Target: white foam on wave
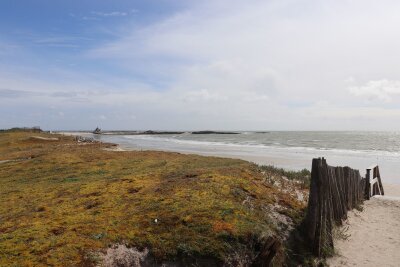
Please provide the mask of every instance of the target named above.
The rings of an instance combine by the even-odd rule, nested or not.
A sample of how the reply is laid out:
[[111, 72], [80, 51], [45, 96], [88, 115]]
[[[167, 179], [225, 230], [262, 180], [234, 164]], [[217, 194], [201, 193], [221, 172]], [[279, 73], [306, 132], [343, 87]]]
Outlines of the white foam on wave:
[[278, 151], [286, 152], [303, 153], [309, 154], [310, 153], [319, 153], [323, 152], [335, 154], [348, 155], [353, 155], [357, 156], [364, 155], [380, 157], [391, 157], [396, 158], [400, 157], [400, 152], [395, 152], [376, 150], [356, 150], [346, 149], [326, 148], [322, 148], [298, 146], [284, 146], [281, 144], [276, 142], [270, 145], [256, 143], [253, 141], [244, 141], [236, 143], [229, 142], [203, 141], [197, 140], [177, 139], [178, 136], [173, 136], [169, 137], [161, 136], [137, 135], [128, 135], [123, 137], [125, 138], [133, 140], [139, 140], [170, 144], [176, 144], [182, 146], [200, 146], [228, 148], [259, 150], [263, 151], [272, 149]]

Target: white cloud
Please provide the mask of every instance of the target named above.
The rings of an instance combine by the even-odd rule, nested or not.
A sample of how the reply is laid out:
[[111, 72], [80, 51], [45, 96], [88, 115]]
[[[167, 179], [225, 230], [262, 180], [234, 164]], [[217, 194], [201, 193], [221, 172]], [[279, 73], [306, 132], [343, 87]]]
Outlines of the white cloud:
[[[128, 70], [136, 71], [136, 63], [148, 75], [158, 79], [160, 73], [165, 73], [169, 82], [161, 95], [160, 100], [171, 99], [171, 104], [179, 110], [181, 99], [191, 103], [190, 107], [184, 107], [200, 113], [205, 109], [216, 112], [219, 116], [229, 118], [233, 112], [238, 119], [237, 125], [248, 125], [257, 128], [255, 116], [264, 116], [266, 126], [276, 113], [282, 122], [273, 125], [293, 125], [293, 121], [315, 120], [321, 109], [312, 103], [326, 102], [330, 107], [323, 118], [319, 116], [320, 122], [319, 127], [331, 126], [329, 119], [338, 123], [333, 115], [338, 114], [364, 113], [370, 116], [375, 113], [398, 115], [398, 110], [388, 109], [383, 106], [373, 112], [366, 112], [367, 107], [362, 99], [349, 97], [349, 85], [358, 80], [370, 79], [367, 74], [377, 77], [389, 75], [396, 77], [396, 71], [400, 57], [398, 51], [400, 34], [395, 25], [400, 24], [400, 6], [398, 2], [349, 1], [343, 2], [334, 1], [312, 2], [288, 0], [284, 1], [253, 1], [249, 4], [238, 1], [208, 1], [199, 3], [162, 21], [140, 28], [128, 25], [121, 32], [120, 38], [98, 47], [90, 52], [90, 56], [112, 61]], [[373, 89], [352, 86], [350, 91], [353, 96], [372, 94], [387, 101], [397, 90], [394, 82], [386, 82], [382, 88], [372, 82]], [[363, 127], [358, 115], [347, 114], [353, 121], [352, 127]], [[300, 108], [290, 103], [308, 103], [309, 108]], [[219, 106], [229, 104], [235, 108], [220, 110]], [[240, 113], [245, 111], [249, 116]]]
[[[101, 20], [103, 18], [123, 17], [134, 14], [138, 12], [138, 10], [134, 9], [131, 10], [127, 12], [121, 11], [109, 11], [111, 12], [94, 11], [90, 12], [90, 15], [86, 15], [81, 17], [82, 20], [93, 21]], [[74, 14], [70, 14], [70, 16], [75, 17], [77, 16]]]
[[100, 20], [96, 17], [92, 16], [84, 16], [83, 15], [82, 20], [90, 21], [95, 20]]
[[[400, 77], [398, 71], [400, 36], [398, 29], [400, 22], [400, 2], [387, 0], [377, 2], [368, 0], [338, 1], [273, 0], [269, 1], [211, 1], [191, 2], [185, 10], [181, 10], [170, 16], [143, 26], [127, 20], [117, 28], [112, 28], [113, 40], [99, 44], [82, 56], [85, 60], [104, 63], [131, 75], [132, 79], [118, 79], [117, 71], [99, 78], [91, 76], [65, 79], [65, 84], [47, 80], [33, 82], [27, 79], [0, 80], [4, 88], [32, 92], [45, 92], [45, 97], [31, 97], [30, 103], [37, 101], [38, 105], [47, 102], [63, 111], [70, 106], [78, 110], [95, 110], [88, 118], [99, 118], [98, 113], [108, 117], [104, 123], [116, 123], [113, 113], [118, 112], [118, 118], [125, 118], [123, 114], [135, 114], [135, 125], [127, 128], [193, 129], [364, 129], [366, 120], [380, 124], [386, 130], [398, 125], [399, 106], [389, 106], [382, 102], [397, 100]], [[89, 17], [127, 16], [129, 12], [116, 12], [95, 12]], [[372, 97], [382, 100], [371, 105], [364, 100]], [[372, 81], [360, 86], [356, 86], [356, 81]], [[3, 91], [4, 95], [15, 95], [15, 92]], [[86, 116], [81, 114], [82, 126]], [[24, 102], [13, 97], [12, 101]]]
[[106, 12], [92, 11], [91, 14], [96, 16], [107, 17], [114, 17], [127, 16], [128, 14], [127, 12], [115, 11], [110, 12]]
[[56, 47], [65, 48], [75, 48], [79, 47], [80, 42], [85, 41], [86, 41], [86, 38], [73, 37], [69, 36], [52, 36], [54, 37], [37, 38], [33, 40], [33, 44], [40, 46]]
[[[177, 82], [170, 87], [189, 87], [189, 90], [209, 88], [213, 90], [252, 90], [255, 86], [269, 92], [262, 95], [270, 95], [272, 90], [279, 90], [282, 95], [300, 95], [294, 91], [301, 91], [301, 95], [308, 97], [313, 94], [333, 90], [346, 93], [345, 77], [354, 76], [358, 78], [366, 73], [382, 74], [396, 67], [399, 57], [397, 51], [398, 44], [395, 40], [400, 39], [400, 35], [395, 27], [400, 21], [395, 10], [400, 10], [399, 5], [389, 1], [385, 4], [375, 5], [371, 2], [360, 1], [348, 2], [327, 1], [307, 5], [304, 1], [253, 1], [249, 4], [241, 4], [235, 1], [220, 1], [214, 2], [206, 1], [206, 4], [197, 4], [192, 8], [176, 14], [164, 20], [142, 28], [128, 25], [122, 31], [120, 38], [94, 49], [89, 55], [114, 62], [134, 71], [136, 64], [150, 76], [168, 72], [168, 76]], [[336, 98], [337, 93], [331, 96]]]
[[392, 80], [383, 79], [381, 80], [375, 80], [367, 82], [365, 85], [359, 86], [353, 86], [349, 87], [349, 92], [356, 96], [368, 97], [372, 100], [377, 99], [389, 102], [393, 100], [393, 96], [400, 95], [400, 81], [396, 81]]

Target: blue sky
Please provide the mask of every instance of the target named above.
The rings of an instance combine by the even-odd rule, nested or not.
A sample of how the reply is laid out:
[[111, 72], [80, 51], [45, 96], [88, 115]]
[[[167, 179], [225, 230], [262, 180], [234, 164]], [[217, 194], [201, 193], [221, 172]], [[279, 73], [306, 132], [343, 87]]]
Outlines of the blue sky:
[[[113, 64], [112, 60], [97, 60], [93, 58], [81, 57], [86, 51], [112, 40], [117, 37], [121, 25], [130, 24], [132, 28], [142, 26], [164, 18], [179, 7], [178, 3], [161, 1], [42, 1], [1, 1], [0, 6], [0, 29], [3, 42], [8, 43], [9, 53], [2, 56], [2, 62], [17, 68], [30, 68], [41, 69], [42, 75], [47, 76], [47, 71], [58, 69], [75, 72], [78, 67], [80, 73], [87, 72], [97, 76], [112, 75], [119, 77], [131, 77], [131, 73]], [[56, 80], [60, 77], [54, 77]]]
[[2, 0], [0, 4], [0, 103], [0, 128], [39, 125], [46, 129], [91, 129], [97, 126], [106, 129], [146, 129], [187, 130], [205, 129], [228, 130], [372, 130], [376, 129], [400, 130], [400, 75], [398, 65], [400, 61], [399, 45], [400, 5], [397, 1], [308, 1], [304, 0], [234, 1], [223, 0], [207, 1], [110, 1], [106, 0], [76, 1], [34, 1]]

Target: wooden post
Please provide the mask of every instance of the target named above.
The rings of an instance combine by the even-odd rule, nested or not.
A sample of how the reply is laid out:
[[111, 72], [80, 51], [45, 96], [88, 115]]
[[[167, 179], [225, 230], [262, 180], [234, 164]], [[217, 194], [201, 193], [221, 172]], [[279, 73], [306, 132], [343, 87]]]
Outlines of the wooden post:
[[[335, 167], [329, 166], [324, 158], [320, 158], [312, 160], [312, 167], [309, 198], [306, 219], [305, 217], [306, 233], [311, 249], [314, 255], [321, 257], [331, 254], [334, 248], [332, 237], [332, 229], [334, 224], [341, 224], [343, 220], [347, 218], [347, 212], [363, 203], [364, 199], [370, 199], [371, 193], [371, 178], [378, 185], [375, 187], [381, 189], [381, 184], [378, 166], [368, 168], [365, 178], [362, 178], [359, 171], [346, 167]], [[374, 175], [371, 170], [376, 173]], [[378, 191], [383, 192], [383, 190]]]
[[[375, 195], [384, 195], [383, 187], [379, 171], [379, 166], [377, 165], [373, 165], [367, 168], [366, 181], [366, 186], [365, 191], [366, 189], [366, 195], [367, 199]], [[367, 195], [367, 191], [368, 189], [368, 193]]]
[[367, 169], [366, 172], [367, 170], [366, 176], [365, 191], [365, 199], [368, 200], [370, 199], [370, 177], [371, 169]]
[[378, 186], [380, 189], [380, 191], [381, 195], [384, 195], [384, 191], [383, 186], [381, 179], [379, 170], [379, 166], [377, 166], [376, 169], [376, 176], [378, 180]]

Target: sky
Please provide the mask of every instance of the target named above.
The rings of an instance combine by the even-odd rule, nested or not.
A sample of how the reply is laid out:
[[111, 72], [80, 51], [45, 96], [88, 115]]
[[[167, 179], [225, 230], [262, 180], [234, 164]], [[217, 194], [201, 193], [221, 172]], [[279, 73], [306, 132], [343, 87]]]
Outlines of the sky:
[[400, 130], [400, 1], [340, 0], [313, 1], [309, 0], [205, 0], [201, 1], [183, 0], [75, 0], [65, 1], [43, 0], [1, 0], [0, 6], [0, 128], [24, 126], [39, 126], [47, 130], [93, 130], [96, 126], [110, 130], [330, 130]]

